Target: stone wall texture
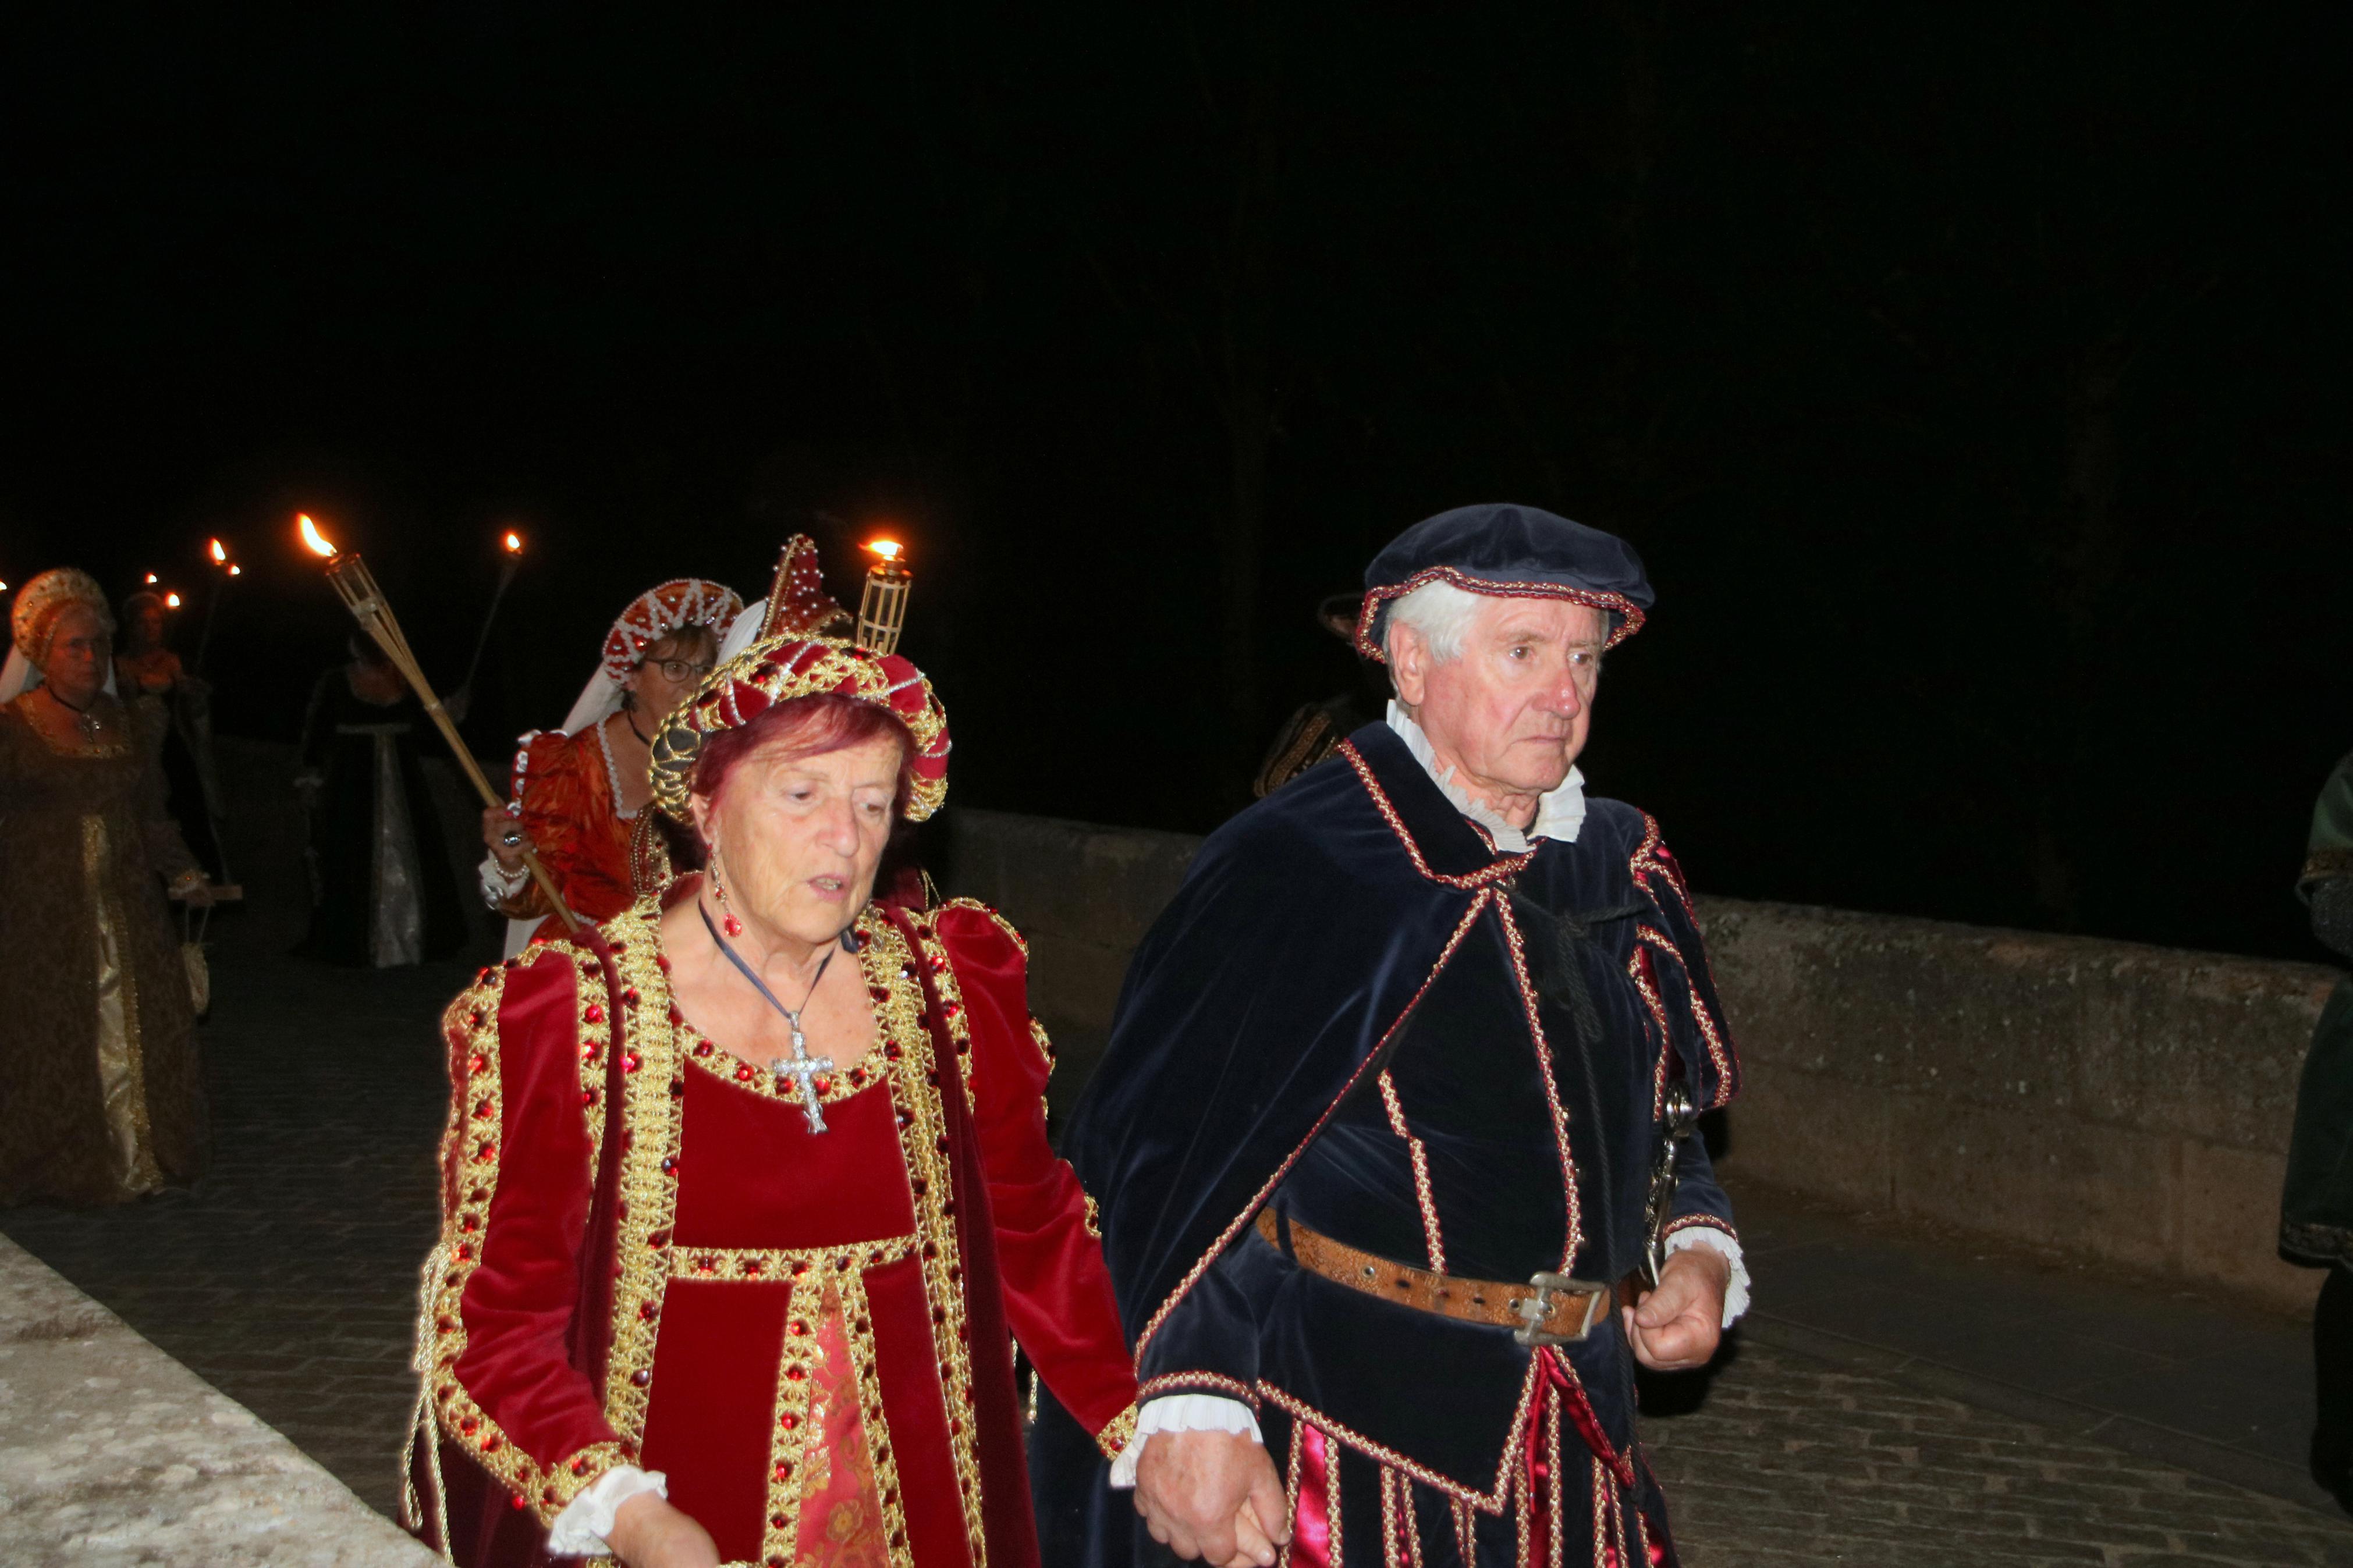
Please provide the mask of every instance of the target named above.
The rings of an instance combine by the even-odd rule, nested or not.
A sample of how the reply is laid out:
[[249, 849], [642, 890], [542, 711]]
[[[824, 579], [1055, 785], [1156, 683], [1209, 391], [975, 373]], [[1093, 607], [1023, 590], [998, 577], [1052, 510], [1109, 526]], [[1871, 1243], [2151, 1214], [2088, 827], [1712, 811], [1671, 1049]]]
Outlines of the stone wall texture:
[[[2279, 1189], [2296, 1080], [2311, 1028], [2337, 975], [2323, 967], [1779, 904], [1704, 898], [1700, 914], [1747, 1076], [1747, 1090], [1728, 1115], [1724, 1171], [1860, 1208], [1918, 1216], [2031, 1245], [2057, 1247], [2296, 1308], [2307, 1306], [2320, 1277], [2280, 1262], [2274, 1248]], [[1129, 954], [1180, 882], [1199, 840], [1184, 836], [955, 807], [951, 813], [943, 887], [999, 907], [1030, 940], [1032, 1004], [1062, 1051], [1053, 1100], [1066, 1108], [1098, 1058]]]
[[210, 1568], [226, 1564], [267, 1564], [278, 1568], [422, 1568], [440, 1560], [367, 1506], [293, 1444], [207, 1384], [15, 1244], [0, 1237], [0, 1561], [30, 1568]]

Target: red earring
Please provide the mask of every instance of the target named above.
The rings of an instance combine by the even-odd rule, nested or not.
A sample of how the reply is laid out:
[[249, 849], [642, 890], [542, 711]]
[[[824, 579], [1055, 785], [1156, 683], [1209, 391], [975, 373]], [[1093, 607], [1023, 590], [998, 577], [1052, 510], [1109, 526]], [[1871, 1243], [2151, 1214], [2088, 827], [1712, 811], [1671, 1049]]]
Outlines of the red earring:
[[723, 883], [720, 879], [718, 857], [714, 851], [711, 864], [711, 881], [723, 913], [723, 927], [728, 936], [738, 937], [744, 932], [743, 923], [734, 916], [729, 904]]

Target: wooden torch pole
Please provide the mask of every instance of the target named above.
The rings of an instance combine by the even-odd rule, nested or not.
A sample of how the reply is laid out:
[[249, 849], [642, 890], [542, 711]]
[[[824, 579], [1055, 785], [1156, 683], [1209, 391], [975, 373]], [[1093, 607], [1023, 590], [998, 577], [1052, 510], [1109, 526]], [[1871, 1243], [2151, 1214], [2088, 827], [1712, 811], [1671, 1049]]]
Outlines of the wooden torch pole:
[[[447, 742], [461, 769], [489, 807], [502, 810], [507, 804], [490, 785], [421, 670], [391, 609], [361, 557], [354, 552], [335, 554], [327, 569], [327, 577], [350, 612], [404, 677]], [[543, 891], [568, 934], [581, 930], [581, 920], [567, 908], [553, 879], [530, 844], [523, 845], [522, 855], [533, 879]]]

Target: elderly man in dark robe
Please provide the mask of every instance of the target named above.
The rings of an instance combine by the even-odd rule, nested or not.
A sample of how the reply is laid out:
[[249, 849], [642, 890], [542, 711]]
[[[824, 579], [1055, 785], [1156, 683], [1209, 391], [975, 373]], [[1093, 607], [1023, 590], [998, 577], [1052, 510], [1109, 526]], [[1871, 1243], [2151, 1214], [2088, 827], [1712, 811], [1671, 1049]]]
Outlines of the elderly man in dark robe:
[[1687, 1118], [1729, 1100], [1739, 1076], [1680, 867], [1645, 813], [1586, 795], [1575, 762], [1588, 735], [1603, 652], [1639, 630], [1653, 597], [1635, 552], [1615, 537], [1532, 508], [1486, 504], [1440, 514], [1406, 531], [1368, 568], [1357, 646], [1389, 665], [1398, 701], [1323, 763], [1213, 834], [1132, 963], [1105, 1059], [1074, 1118], [1065, 1146], [1093, 1198], [1142, 1385], [1141, 1442], [1109, 1466], [1050, 1407], [1032, 1436], [1047, 1560], [1102, 1565], [1195, 1558], [1217, 1564], [1402, 1565], [1672, 1563], [1664, 1504], [1637, 1436], [1633, 1369], [1702, 1366], [1748, 1294], [1729, 1206]]

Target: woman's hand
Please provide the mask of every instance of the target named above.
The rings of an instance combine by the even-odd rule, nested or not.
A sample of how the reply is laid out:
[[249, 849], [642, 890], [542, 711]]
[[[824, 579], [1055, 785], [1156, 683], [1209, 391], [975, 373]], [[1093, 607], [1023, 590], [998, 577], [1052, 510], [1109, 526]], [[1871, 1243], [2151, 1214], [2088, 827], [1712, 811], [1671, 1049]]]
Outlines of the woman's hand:
[[481, 835], [486, 847], [504, 871], [512, 874], [524, 865], [524, 848], [528, 842], [516, 818], [504, 807], [485, 807], [481, 813]]
[[716, 1568], [721, 1562], [712, 1537], [695, 1520], [652, 1491], [641, 1493], [622, 1503], [615, 1512], [615, 1524], [605, 1540], [627, 1568]]

